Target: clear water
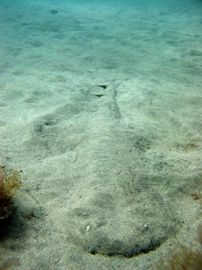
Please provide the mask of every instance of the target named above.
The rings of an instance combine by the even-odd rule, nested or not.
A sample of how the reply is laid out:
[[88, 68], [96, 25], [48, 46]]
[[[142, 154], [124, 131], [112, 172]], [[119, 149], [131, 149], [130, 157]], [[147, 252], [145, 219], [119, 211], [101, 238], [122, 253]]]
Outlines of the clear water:
[[[0, 269], [16, 264], [23, 270], [61, 270], [65, 269], [82, 270], [125, 269], [130, 270], [161, 269], [157, 266], [160, 259], [169, 260], [176, 248], [188, 241], [194, 249], [200, 246], [196, 242], [196, 228], [200, 221], [199, 204], [190, 197], [191, 192], [201, 192], [202, 154], [202, 0], [100, 0], [0, 0], [0, 165], [23, 170], [23, 185], [15, 199], [16, 211], [6, 226], [0, 223], [0, 257], [5, 255], [5, 260], [0, 258]], [[10, 261], [7, 257], [15, 258]]]
[[[105, 73], [112, 77], [117, 79], [121, 76], [136, 76], [140, 74], [161, 79], [177, 80], [191, 82], [201, 80], [201, 46], [202, 42], [201, 1], [197, 0], [161, 1], [143, 1], [139, 0], [133, 1], [123, 1], [118, 1], [14, 1], [1, 1], [1, 48], [1, 73], [11, 68], [24, 70], [35, 69], [43, 71], [64, 71], [68, 70], [91, 75], [95, 70], [98, 75]], [[32, 49], [32, 56], [28, 55]]]

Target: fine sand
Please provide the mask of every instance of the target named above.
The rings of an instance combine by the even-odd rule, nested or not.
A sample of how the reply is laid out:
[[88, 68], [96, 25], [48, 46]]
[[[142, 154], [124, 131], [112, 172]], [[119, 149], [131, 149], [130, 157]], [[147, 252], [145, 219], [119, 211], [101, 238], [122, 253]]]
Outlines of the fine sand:
[[22, 187], [15, 196], [15, 211], [8, 221], [0, 224], [0, 269], [14, 265], [13, 269], [32, 270], [101, 270], [109, 269], [134, 270], [155, 269], [161, 260], [166, 261], [175, 253], [181, 244], [192, 249], [198, 249], [196, 230], [201, 219], [200, 203], [192, 198], [191, 193], [202, 191], [202, 42], [201, 21], [202, 3], [185, 0], [177, 4], [158, 5], [158, 1], [149, 4], [145, 1], [138, 1], [133, 5], [128, 2], [124, 7], [120, 2], [116, 3], [104, 1], [102, 5], [95, 2], [83, 4], [82, 1], [63, 1], [17, 1], [11, 4], [4, 0], [0, 5], [0, 164], [18, 170], [22, 170]]

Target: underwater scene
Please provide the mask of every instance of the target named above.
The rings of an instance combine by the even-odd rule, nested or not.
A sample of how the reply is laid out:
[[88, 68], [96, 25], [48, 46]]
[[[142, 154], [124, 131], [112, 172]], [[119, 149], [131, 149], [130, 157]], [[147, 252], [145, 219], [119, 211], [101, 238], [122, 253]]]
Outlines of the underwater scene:
[[202, 0], [8, 0], [0, 0], [0, 270], [174, 270], [202, 270]]

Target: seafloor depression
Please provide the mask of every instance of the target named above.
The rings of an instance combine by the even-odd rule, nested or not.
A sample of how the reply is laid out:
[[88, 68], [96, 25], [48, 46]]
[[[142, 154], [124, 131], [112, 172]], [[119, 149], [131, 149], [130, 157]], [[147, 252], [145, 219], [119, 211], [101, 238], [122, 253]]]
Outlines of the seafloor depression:
[[202, 112], [202, 48], [201, 19], [202, 3], [198, 1], [141, 1], [105, 1], [101, 3], [94, 1], [18, 1], [14, 2], [1, 0], [0, 7], [0, 164], [23, 170], [22, 186], [15, 199], [16, 210], [7, 226], [0, 228], [1, 235], [0, 252], [7, 257], [18, 257], [21, 269], [96, 269], [132, 269], [151, 269], [160, 258], [169, 257], [169, 249], [176, 241], [180, 242], [183, 234], [191, 242], [198, 218], [197, 205], [190, 196], [191, 192], [201, 189], [202, 169], [202, 128], [200, 116]]

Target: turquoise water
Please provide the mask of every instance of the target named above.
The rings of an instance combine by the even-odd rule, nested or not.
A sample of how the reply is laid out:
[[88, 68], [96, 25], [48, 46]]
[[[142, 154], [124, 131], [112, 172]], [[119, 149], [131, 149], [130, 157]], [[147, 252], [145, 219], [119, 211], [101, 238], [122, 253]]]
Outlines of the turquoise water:
[[140, 74], [160, 79], [177, 80], [191, 82], [200, 81], [201, 73], [201, 55], [202, 33], [201, 14], [202, 10], [201, 1], [197, 0], [173, 1], [123, 1], [118, 1], [68, 1], [14, 1], [1, 1], [1, 67], [1, 72], [11, 71], [27, 72], [31, 69], [46, 71], [58, 71], [62, 72], [68, 70], [90, 75], [96, 71], [98, 75], [105, 73], [112, 77], [129, 76], [136, 76]]
[[202, 0], [135, 0], [131, 1], [55, 0], [0, 0], [0, 165], [17, 170], [22, 170], [22, 186], [14, 199], [15, 210], [7, 220], [0, 221], [0, 269], [14, 265], [23, 270], [110, 270], [119, 269], [124, 270], [167, 269], [159, 261], [169, 262], [180, 246], [188, 245], [188, 250], [195, 249], [201, 251], [196, 232], [201, 218], [200, 200], [202, 181]]

